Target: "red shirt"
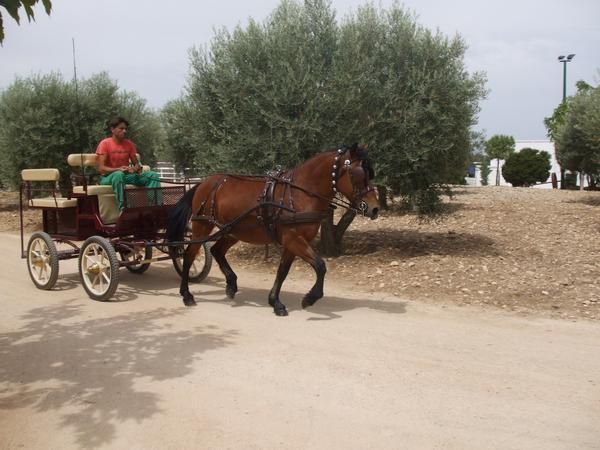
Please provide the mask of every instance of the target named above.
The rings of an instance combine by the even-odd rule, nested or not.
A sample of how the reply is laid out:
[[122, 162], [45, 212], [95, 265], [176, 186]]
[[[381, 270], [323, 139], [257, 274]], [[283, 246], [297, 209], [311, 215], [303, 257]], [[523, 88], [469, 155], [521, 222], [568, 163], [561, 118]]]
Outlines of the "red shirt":
[[137, 154], [137, 150], [134, 143], [128, 139], [118, 142], [111, 137], [102, 140], [98, 145], [96, 152], [97, 155], [106, 155], [105, 164], [107, 166], [113, 168], [128, 166], [130, 161], [135, 159]]

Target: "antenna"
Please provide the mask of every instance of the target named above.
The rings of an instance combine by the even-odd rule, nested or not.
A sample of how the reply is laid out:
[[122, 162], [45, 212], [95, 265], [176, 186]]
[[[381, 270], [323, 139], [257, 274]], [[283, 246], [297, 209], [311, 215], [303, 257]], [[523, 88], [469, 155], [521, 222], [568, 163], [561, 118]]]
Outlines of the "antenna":
[[77, 77], [76, 60], [75, 41], [73, 37], [72, 39], [72, 52], [73, 62], [74, 82], [75, 86], [76, 98], [78, 98], [78, 90]]
[[79, 147], [76, 152], [81, 153], [83, 147], [82, 142], [81, 123], [80, 104], [79, 100], [78, 83], [77, 74], [76, 59], [75, 40], [76, 39], [72, 38], [72, 47], [73, 69], [73, 79], [75, 90], [75, 108], [76, 120], [74, 121], [77, 125], [75, 130], [77, 139], [76, 140]]

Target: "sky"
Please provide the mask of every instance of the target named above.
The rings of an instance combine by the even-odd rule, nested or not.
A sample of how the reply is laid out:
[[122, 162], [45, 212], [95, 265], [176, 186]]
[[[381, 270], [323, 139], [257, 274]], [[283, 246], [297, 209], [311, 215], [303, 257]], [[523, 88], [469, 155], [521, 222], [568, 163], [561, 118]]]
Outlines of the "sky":
[[[0, 90], [6, 88], [17, 78], [59, 71], [67, 81], [73, 78], [73, 40], [78, 79], [87, 78], [104, 70], [124, 90], [137, 92], [151, 108], [159, 109], [167, 102], [182, 95], [189, 70], [189, 51], [192, 47], [208, 45], [218, 28], [232, 30], [238, 25], [246, 27], [249, 17], [258, 22], [265, 21], [281, 1], [277, 0], [222, 0], [218, 1], [174, 0], [167, 2], [151, 2], [147, 0], [54, 0], [51, 16], [46, 15], [41, 4], [35, 7], [36, 19], [29, 24], [23, 16], [19, 27], [2, 8], [6, 36], [0, 51]], [[488, 138], [496, 134], [511, 135], [518, 141], [547, 139], [543, 121], [563, 99], [563, 64], [558, 62], [557, 56], [572, 53], [576, 55], [567, 66], [567, 95], [574, 95], [578, 79], [596, 86], [600, 84], [600, 0], [406, 0], [400, 4], [415, 14], [420, 25], [448, 36], [461, 35], [468, 46], [464, 60], [468, 72], [486, 72], [489, 94], [480, 104], [479, 122], [474, 128]], [[368, 0], [332, 0], [331, 4], [340, 21]], [[387, 9], [393, 0], [381, 0], [373, 3]]]

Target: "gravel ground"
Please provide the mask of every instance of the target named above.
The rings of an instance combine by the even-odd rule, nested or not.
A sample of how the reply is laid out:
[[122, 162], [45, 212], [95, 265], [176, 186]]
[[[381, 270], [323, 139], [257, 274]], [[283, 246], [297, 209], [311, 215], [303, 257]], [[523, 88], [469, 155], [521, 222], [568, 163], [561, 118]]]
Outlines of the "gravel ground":
[[[344, 238], [345, 256], [327, 260], [328, 269], [327, 278], [346, 283], [357, 290], [387, 292], [405, 298], [427, 302], [502, 309], [524, 315], [538, 315], [575, 320], [581, 319], [600, 320], [600, 241], [597, 237], [600, 230], [600, 192], [566, 191], [543, 189], [496, 187], [458, 187], [451, 198], [446, 198], [450, 212], [444, 219], [425, 222], [412, 215], [388, 211], [374, 221], [357, 217]], [[230, 251], [232, 265], [267, 271], [274, 275], [278, 261], [276, 246], [269, 247], [269, 257], [265, 259], [265, 248], [240, 244]], [[14, 193], [3, 193], [0, 197], [0, 231], [18, 231], [19, 215], [13, 206], [18, 196]], [[26, 230], [31, 231], [39, 227], [40, 216], [38, 211], [25, 211]], [[292, 270], [312, 276], [312, 269], [302, 262], [296, 262]]]
[[[453, 197], [445, 199], [451, 212], [442, 220], [425, 222], [412, 215], [385, 212], [375, 222], [357, 217], [344, 238], [345, 256], [328, 260], [327, 278], [345, 282], [359, 290], [382, 291], [420, 301], [497, 308], [527, 315], [532, 314], [571, 319], [600, 319], [600, 239], [600, 192], [565, 191], [544, 189], [497, 187], [461, 187], [455, 189]], [[250, 246], [239, 246], [239, 251], [231, 250], [240, 263], [272, 265], [274, 270], [278, 258], [272, 257], [264, 262], [265, 250]], [[296, 270], [309, 271], [307, 264], [295, 263]]]

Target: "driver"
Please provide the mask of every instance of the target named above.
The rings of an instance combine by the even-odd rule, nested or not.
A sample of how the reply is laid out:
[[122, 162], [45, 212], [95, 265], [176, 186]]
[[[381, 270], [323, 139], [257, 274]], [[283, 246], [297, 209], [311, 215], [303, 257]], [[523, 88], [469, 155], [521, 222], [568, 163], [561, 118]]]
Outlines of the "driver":
[[98, 144], [96, 151], [98, 162], [98, 170], [102, 176], [99, 181], [101, 185], [112, 185], [120, 212], [124, 209], [124, 185], [129, 184], [151, 188], [157, 188], [161, 186], [158, 174], [152, 171], [143, 172], [137, 157], [137, 150], [135, 144], [125, 137], [130, 123], [124, 118], [119, 116], [111, 120], [109, 124], [112, 136], [104, 139]]

